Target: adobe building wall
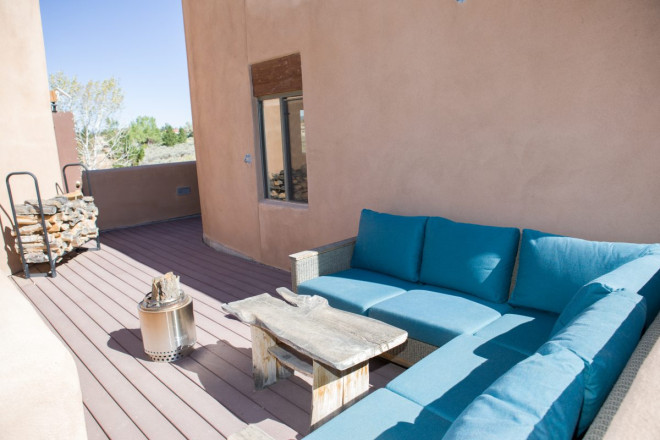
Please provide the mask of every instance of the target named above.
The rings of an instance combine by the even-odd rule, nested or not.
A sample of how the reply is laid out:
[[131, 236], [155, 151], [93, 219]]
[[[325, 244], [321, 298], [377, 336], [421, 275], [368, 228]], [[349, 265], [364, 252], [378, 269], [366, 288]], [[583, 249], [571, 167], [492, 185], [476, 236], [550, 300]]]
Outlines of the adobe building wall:
[[[203, 222], [206, 238], [268, 264], [286, 268], [290, 253], [354, 235], [362, 207], [405, 215], [441, 215], [459, 221], [537, 229], [591, 239], [643, 242], [660, 242], [660, 3], [652, 0], [544, 1], [366, 0], [183, 0], [183, 4]], [[309, 205], [296, 205], [263, 200], [255, 103], [251, 93], [250, 64], [298, 52], [301, 56], [306, 132]], [[247, 153], [258, 159], [250, 164], [243, 161]]]
[[[45, 52], [38, 0], [0, 1], [0, 59], [4, 61], [0, 65], [0, 132], [2, 136], [0, 143], [0, 175], [3, 181], [0, 191], [0, 228], [2, 232], [2, 249], [0, 253], [0, 274], [6, 275], [22, 269], [18, 255], [13, 249], [14, 239], [9, 235], [12, 227], [11, 210], [4, 180], [8, 173], [16, 171], [29, 171], [37, 176], [43, 198], [56, 195], [55, 183], [61, 184], [59, 163], [50, 104]], [[24, 176], [18, 176], [11, 179], [14, 198], [17, 203], [36, 196], [31, 178]]]

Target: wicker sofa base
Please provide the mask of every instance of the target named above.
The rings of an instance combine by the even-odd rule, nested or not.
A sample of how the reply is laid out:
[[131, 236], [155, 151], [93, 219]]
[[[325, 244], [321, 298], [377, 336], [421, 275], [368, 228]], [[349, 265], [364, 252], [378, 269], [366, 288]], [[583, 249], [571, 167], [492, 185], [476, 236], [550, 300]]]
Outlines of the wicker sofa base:
[[409, 367], [422, 359], [438, 348], [437, 346], [431, 345], [418, 340], [409, 338], [405, 343], [397, 347], [382, 354], [381, 356], [386, 359], [397, 364], [405, 367]]

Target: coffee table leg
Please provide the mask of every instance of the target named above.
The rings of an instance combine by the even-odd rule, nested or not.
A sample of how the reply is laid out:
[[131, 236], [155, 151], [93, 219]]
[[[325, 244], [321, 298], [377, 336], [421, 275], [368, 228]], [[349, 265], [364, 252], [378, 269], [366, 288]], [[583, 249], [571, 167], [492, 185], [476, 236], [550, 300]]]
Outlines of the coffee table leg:
[[313, 381], [311, 427], [312, 432], [347, 407], [358, 401], [368, 391], [369, 383], [369, 373], [368, 362], [364, 362], [346, 370], [340, 371], [332, 369], [314, 361], [313, 366]]
[[256, 390], [262, 389], [274, 383], [279, 379], [285, 378], [292, 375], [293, 371], [279, 362], [274, 356], [269, 353], [268, 349], [276, 344], [276, 340], [266, 332], [255, 326], [251, 326], [253, 377]]

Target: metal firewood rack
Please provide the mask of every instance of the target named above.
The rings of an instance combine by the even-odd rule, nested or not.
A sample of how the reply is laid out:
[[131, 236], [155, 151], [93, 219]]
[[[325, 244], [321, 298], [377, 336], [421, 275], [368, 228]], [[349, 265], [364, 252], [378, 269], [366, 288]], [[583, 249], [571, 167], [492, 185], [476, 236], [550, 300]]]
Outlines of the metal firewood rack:
[[[42, 200], [37, 177], [33, 173], [26, 171], [19, 171], [10, 173], [6, 177], [6, 184], [13, 218], [15, 232], [25, 276], [28, 280], [32, 276], [47, 276], [49, 273], [44, 273], [30, 274], [29, 266], [25, 259], [25, 255], [16, 212], [10, 180], [13, 176], [22, 175], [30, 176], [33, 180], [39, 208], [39, 212], [44, 240], [50, 268], [50, 274], [53, 279], [57, 275], [55, 266], [56, 262], [53, 258], [51, 252], [51, 247], [46, 224]], [[69, 192], [68, 180], [65, 172], [68, 167], [74, 166], [78, 166], [84, 169], [85, 173], [88, 195], [92, 196], [91, 186], [87, 167], [81, 163], [68, 163], [62, 169], [63, 181], [65, 185], [66, 192]], [[100, 250], [100, 234], [96, 238], [97, 245], [95, 250]]]

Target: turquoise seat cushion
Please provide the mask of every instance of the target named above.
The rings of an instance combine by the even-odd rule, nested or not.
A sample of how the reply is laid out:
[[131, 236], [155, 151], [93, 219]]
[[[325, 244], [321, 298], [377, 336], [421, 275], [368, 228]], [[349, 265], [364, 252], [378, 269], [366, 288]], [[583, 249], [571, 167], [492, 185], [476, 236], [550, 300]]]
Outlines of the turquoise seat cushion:
[[449, 427], [450, 422], [418, 405], [413, 402], [385, 389], [379, 389], [355, 404], [307, 436], [305, 440], [335, 440], [340, 439], [363, 440], [412, 440], [441, 438]]
[[403, 279], [412, 282], [417, 282], [419, 278], [419, 269], [421, 258], [425, 228], [427, 217], [411, 217], [386, 214], [364, 209], [361, 214], [358, 233], [350, 267], [375, 271]]
[[585, 367], [585, 388], [583, 408], [578, 424], [578, 433], [582, 434], [592, 421], [638, 343], [646, 317], [645, 298], [635, 293], [624, 291], [616, 291], [604, 296], [596, 302], [589, 306], [564, 327], [539, 349], [538, 353], [545, 354], [560, 348], [570, 350], [583, 360]]
[[523, 231], [520, 249], [519, 264], [515, 287], [510, 300], [511, 305], [533, 308], [559, 314], [577, 291], [586, 283], [648, 252], [654, 246], [626, 243], [595, 242], [560, 236], [527, 229]]
[[559, 316], [553, 331], [554, 334], [566, 325], [583, 310], [600, 299], [605, 295], [618, 290], [625, 290], [642, 294], [646, 298], [647, 310], [646, 324], [650, 323], [656, 315], [660, 306], [660, 291], [652, 289], [644, 289], [660, 269], [660, 254], [651, 253], [630, 261], [586, 284], [573, 296]]
[[318, 277], [302, 283], [298, 286], [298, 294], [309, 295], [318, 295], [328, 299], [330, 306], [343, 310], [359, 314], [365, 314], [368, 309], [375, 304], [403, 293], [410, 289], [414, 289], [417, 285], [400, 279], [375, 272], [358, 269], [350, 269], [335, 274]]
[[466, 333], [471, 334], [497, 319], [505, 312], [511, 309], [505, 304], [491, 303], [469, 295], [447, 289], [433, 288], [433, 290], [412, 290], [373, 305], [368, 312], [368, 316], [407, 330], [410, 337], [435, 346], [440, 346], [457, 336]]
[[494, 302], [506, 302], [508, 298], [512, 275], [520, 234], [519, 230], [515, 228], [497, 227], [455, 222], [441, 217], [430, 217], [426, 225], [426, 230], [420, 276], [421, 282], [464, 292]]
[[414, 365], [387, 385], [387, 389], [407, 398], [448, 420], [452, 421], [456, 419], [462, 410], [497, 379], [514, 365], [528, 356], [472, 335], [463, 335], [444, 345]]
[[453, 423], [443, 440], [518, 440], [527, 439], [544, 440], [548, 439], [565, 440], [572, 440], [582, 402], [584, 386], [582, 373], [585, 365], [579, 358], [566, 349], [545, 355], [535, 354], [518, 364], [497, 380], [468, 406]]
[[528, 355], [535, 353], [549, 338], [554, 325], [557, 319], [557, 315], [552, 313], [522, 308], [513, 308], [511, 311], [505, 314], [490, 324], [478, 331], [475, 335], [495, 343]]

